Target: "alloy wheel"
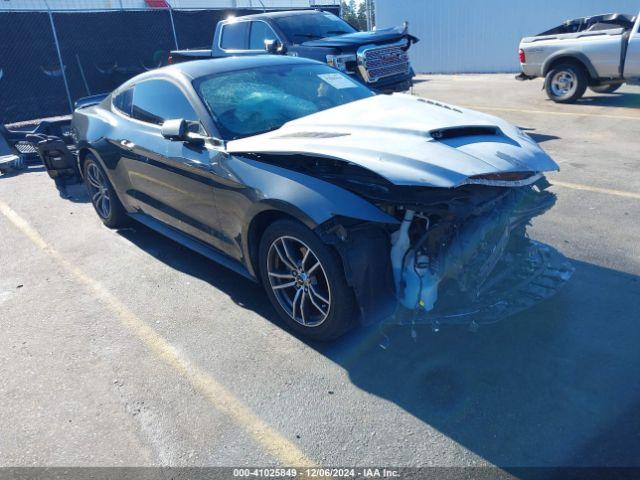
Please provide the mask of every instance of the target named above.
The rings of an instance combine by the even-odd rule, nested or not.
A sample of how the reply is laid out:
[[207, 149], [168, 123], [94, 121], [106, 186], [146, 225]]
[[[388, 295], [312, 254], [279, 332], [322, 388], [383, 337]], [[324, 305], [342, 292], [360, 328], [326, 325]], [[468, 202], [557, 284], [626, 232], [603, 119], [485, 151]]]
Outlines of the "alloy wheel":
[[570, 71], [564, 70], [555, 74], [551, 80], [551, 89], [553, 93], [556, 97], [565, 97], [570, 95], [574, 93], [577, 87], [577, 79], [575, 75]]
[[90, 163], [87, 168], [86, 173], [87, 182], [92, 202], [98, 214], [103, 218], [108, 218], [111, 212], [111, 202], [109, 192], [107, 179], [98, 166], [94, 163]]
[[279, 304], [291, 318], [301, 325], [308, 327], [317, 327], [325, 321], [329, 313], [331, 305], [331, 296], [328, 278], [320, 261], [310, 247], [300, 240], [291, 236], [281, 236], [274, 240], [270, 245], [267, 257], [267, 270], [270, 286]]

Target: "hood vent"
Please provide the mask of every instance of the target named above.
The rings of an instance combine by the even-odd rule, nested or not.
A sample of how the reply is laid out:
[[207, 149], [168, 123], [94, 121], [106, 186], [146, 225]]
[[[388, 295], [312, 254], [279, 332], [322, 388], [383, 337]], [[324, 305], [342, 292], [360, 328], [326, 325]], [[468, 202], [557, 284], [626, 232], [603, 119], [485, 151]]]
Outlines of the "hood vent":
[[444, 129], [434, 130], [430, 132], [432, 138], [436, 140], [444, 140], [462, 137], [477, 136], [498, 135], [499, 131], [498, 127], [484, 126], [465, 126], [461, 127], [457, 127]]
[[417, 101], [422, 103], [426, 103], [430, 105], [435, 106], [452, 111], [454, 111], [458, 113], [462, 113], [463, 112], [459, 109], [455, 107], [437, 102], [429, 99], [422, 98], [418, 98]]
[[283, 135], [273, 138], [333, 138], [351, 135], [349, 133], [333, 132], [294, 132]]

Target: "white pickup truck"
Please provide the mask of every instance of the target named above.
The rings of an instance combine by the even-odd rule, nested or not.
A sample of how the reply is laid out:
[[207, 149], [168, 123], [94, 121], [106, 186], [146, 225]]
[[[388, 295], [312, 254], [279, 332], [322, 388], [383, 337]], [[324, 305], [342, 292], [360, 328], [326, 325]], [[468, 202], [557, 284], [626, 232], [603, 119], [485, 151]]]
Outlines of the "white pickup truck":
[[566, 21], [561, 25], [536, 36], [523, 38], [520, 43], [519, 53], [522, 73], [515, 78], [522, 81], [544, 76], [546, 93], [551, 100], [562, 103], [573, 102], [582, 97], [588, 87], [596, 93], [612, 93], [625, 83], [640, 84], [640, 15], [607, 14]]

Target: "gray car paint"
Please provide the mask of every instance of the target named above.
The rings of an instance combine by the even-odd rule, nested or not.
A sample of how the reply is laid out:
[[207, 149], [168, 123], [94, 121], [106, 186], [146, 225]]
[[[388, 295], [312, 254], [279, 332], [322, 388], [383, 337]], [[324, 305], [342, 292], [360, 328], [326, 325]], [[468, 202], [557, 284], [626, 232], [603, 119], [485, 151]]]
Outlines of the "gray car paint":
[[[560, 170], [558, 165], [527, 135], [514, 126], [496, 117], [471, 110], [443, 104], [403, 94], [394, 94], [371, 97], [317, 113], [287, 123], [277, 130], [264, 134], [228, 142], [226, 149], [230, 153], [255, 152], [287, 155], [305, 154], [342, 159], [370, 170], [397, 185], [453, 188], [471, 182], [472, 176], [509, 172], [543, 172]], [[484, 135], [436, 141], [431, 135], [433, 131], [466, 126], [498, 127], [498, 135]], [[296, 137], [291, 135], [302, 132], [323, 134], [322, 138]]]

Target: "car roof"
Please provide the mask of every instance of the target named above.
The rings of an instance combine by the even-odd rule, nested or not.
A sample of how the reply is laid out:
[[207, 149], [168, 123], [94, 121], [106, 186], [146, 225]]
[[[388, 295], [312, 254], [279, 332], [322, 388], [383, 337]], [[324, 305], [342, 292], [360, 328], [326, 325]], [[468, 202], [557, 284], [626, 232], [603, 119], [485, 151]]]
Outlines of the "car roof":
[[270, 55], [263, 54], [259, 55], [236, 56], [213, 59], [198, 60], [181, 63], [165, 67], [168, 70], [178, 70], [183, 74], [193, 79], [213, 74], [269, 66], [303, 64], [314, 64], [319, 62], [305, 58], [280, 55]]
[[185, 77], [190, 80], [215, 74], [244, 70], [269, 66], [305, 64], [310, 65], [319, 64], [320, 62], [305, 58], [282, 55], [270, 55], [265, 54], [261, 55], [238, 56], [190, 61], [167, 66], [149, 71], [138, 75], [132, 78], [116, 89], [120, 91], [132, 85], [141, 81], [153, 79], [160, 79], [174, 77]]
[[235, 17], [234, 21], [243, 21], [256, 19], [275, 18], [289, 17], [291, 16], [307, 14], [321, 14], [332, 13], [319, 10], [313, 10], [307, 9], [305, 10], [292, 10], [278, 11], [268, 12], [256, 14], [246, 15]]

